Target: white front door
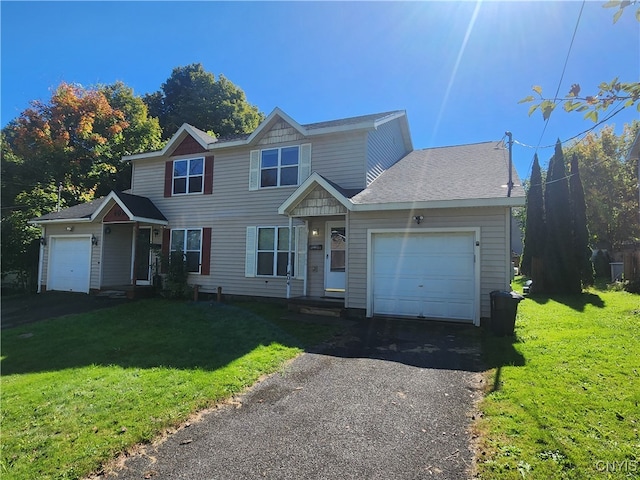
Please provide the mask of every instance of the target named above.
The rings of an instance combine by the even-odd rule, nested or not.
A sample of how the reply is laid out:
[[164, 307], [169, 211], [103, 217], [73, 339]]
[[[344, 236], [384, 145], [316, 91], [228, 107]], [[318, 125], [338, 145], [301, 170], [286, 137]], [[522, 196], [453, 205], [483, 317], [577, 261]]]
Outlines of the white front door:
[[326, 239], [325, 243], [326, 247], [325, 266], [325, 295], [330, 296], [344, 297], [346, 281], [346, 247], [347, 243], [345, 221], [340, 222], [327, 222], [326, 227]]

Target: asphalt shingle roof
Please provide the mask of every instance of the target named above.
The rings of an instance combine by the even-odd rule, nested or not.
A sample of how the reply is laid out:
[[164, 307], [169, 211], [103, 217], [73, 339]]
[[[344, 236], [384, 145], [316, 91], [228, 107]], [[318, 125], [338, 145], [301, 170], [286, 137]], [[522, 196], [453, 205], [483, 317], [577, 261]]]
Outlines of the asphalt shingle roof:
[[102, 203], [106, 197], [99, 197], [89, 202], [70, 207], [65, 208], [57, 212], [51, 212], [35, 219], [34, 221], [57, 220], [78, 220], [88, 218], [90, 218]]
[[[386, 117], [400, 113], [404, 113], [401, 111], [391, 111], [385, 112], [358, 116], [335, 120], [306, 124], [300, 125], [305, 129], [310, 130], [351, 125], [372, 121], [380, 120]], [[245, 134], [239, 134], [218, 138], [218, 143], [228, 142], [247, 139], [250, 135], [249, 133]]]
[[[89, 219], [100, 207], [103, 203], [106, 197], [99, 197], [89, 202], [70, 207], [63, 209], [59, 212], [52, 212], [32, 220], [34, 221], [67, 220], [76, 220]], [[135, 217], [139, 217], [165, 221], [168, 220], [148, 198], [121, 192], [112, 192], [119, 198]]]
[[[492, 142], [417, 150], [411, 152], [383, 173], [363, 191], [351, 198], [353, 203], [362, 204], [455, 200], [501, 198], [507, 197], [508, 167], [508, 150], [498, 141]], [[524, 197], [524, 190], [514, 167], [512, 197]]]

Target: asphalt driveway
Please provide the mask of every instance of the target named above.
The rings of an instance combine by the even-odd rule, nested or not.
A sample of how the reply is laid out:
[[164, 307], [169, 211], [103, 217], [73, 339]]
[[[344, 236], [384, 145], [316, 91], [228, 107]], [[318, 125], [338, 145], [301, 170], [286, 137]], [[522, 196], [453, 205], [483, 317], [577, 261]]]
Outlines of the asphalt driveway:
[[469, 429], [474, 401], [480, 394], [480, 345], [474, 328], [387, 320], [376, 320], [361, 323], [332, 344], [298, 357], [281, 373], [270, 376], [243, 395], [228, 404], [207, 413], [155, 445], [146, 445], [139, 453], [128, 458], [120, 468], [104, 477], [123, 479], [386, 479], [462, 479], [471, 477], [472, 458]]

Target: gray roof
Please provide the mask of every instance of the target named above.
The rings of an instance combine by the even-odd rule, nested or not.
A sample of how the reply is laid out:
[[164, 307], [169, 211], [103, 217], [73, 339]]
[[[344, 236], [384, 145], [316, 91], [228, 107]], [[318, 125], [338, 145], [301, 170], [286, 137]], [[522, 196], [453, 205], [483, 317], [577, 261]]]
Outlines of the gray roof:
[[74, 220], [89, 219], [100, 206], [106, 197], [99, 197], [89, 202], [65, 208], [57, 212], [52, 212], [31, 220], [36, 222], [40, 221], [63, 220]]
[[[300, 125], [305, 129], [310, 130], [350, 125], [383, 119], [389, 116], [405, 112], [401, 111], [390, 111], [388, 112], [384, 112], [346, 118], [342, 119], [305, 124]], [[247, 139], [251, 134], [247, 133], [245, 134], [239, 134], [218, 138], [218, 143], [234, 141]]]
[[[37, 222], [57, 220], [81, 220], [90, 219], [93, 214], [101, 207], [107, 197], [99, 197], [89, 202], [66, 208], [58, 212], [52, 212], [32, 220], [33, 222]], [[166, 221], [166, 218], [148, 198], [127, 193], [113, 191], [114, 193], [134, 216], [144, 218]]]
[[202, 142], [206, 144], [210, 144], [216, 142], [216, 138], [201, 130], [193, 126], [194, 125], [187, 124], [199, 138]]
[[113, 191], [125, 205], [133, 215], [134, 217], [138, 217], [158, 220], [167, 221], [166, 218], [149, 198], [121, 192], [117, 192]]
[[[383, 173], [363, 191], [350, 199], [354, 204], [366, 204], [458, 200], [501, 198], [507, 198], [508, 168], [508, 151], [499, 140], [493, 142], [414, 150]], [[524, 197], [525, 193], [514, 167], [512, 197]]]

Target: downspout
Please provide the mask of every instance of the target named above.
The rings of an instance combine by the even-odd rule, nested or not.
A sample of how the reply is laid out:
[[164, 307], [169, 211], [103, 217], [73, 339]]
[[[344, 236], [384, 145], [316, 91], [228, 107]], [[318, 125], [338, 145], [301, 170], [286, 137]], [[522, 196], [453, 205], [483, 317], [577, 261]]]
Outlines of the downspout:
[[[37, 293], [41, 293], [42, 289], [43, 264], [44, 256], [44, 250], [45, 246], [41, 240], [40, 244], [39, 255], [38, 276], [38, 280]], [[41, 226], [41, 239], [45, 239], [46, 243], [46, 230], [44, 226]]]
[[292, 218], [293, 217], [289, 216], [288, 239], [288, 254], [287, 275], [287, 279], [286, 286], [287, 284], [286, 294], [286, 298], [289, 299], [291, 298], [291, 281], [292, 259], [292, 251], [291, 247], [292, 241], [292, 231], [293, 225]]
[[308, 273], [308, 241], [309, 223], [310, 223], [308, 219], [305, 219], [305, 242], [304, 246], [306, 249], [306, 254], [304, 258], [307, 258], [305, 265], [297, 267], [299, 268], [304, 267], [303, 274], [303, 296], [307, 297], [308, 293], [308, 279], [307, 281]]

